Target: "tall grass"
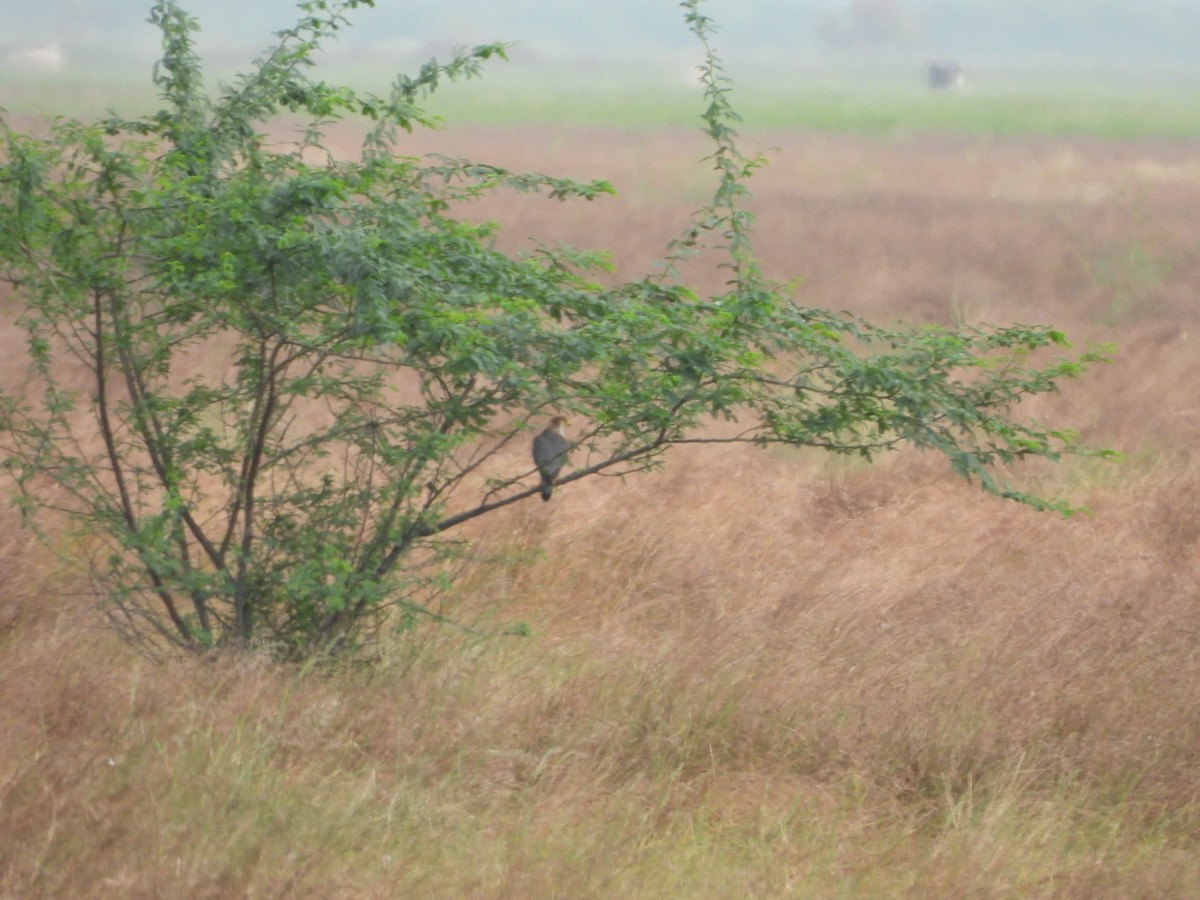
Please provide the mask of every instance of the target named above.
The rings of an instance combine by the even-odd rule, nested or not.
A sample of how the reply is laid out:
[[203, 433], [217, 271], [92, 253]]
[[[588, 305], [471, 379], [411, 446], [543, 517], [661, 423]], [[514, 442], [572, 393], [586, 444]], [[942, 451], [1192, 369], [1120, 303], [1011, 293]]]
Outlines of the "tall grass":
[[[1084, 466], [1027, 473], [1047, 490], [1066, 490], [1093, 513], [1066, 521], [981, 497], [923, 455], [898, 454], [871, 468], [802, 453], [678, 451], [661, 475], [579, 482], [544, 503], [509, 508], [471, 528], [480, 561], [448, 601], [464, 619], [530, 622], [533, 636], [482, 641], [444, 628], [376, 647], [374, 664], [280, 669], [252, 656], [150, 665], [101, 628], [83, 589], [5, 513], [0, 558], [0, 896], [596, 897], [1189, 896], [1200, 894], [1200, 542], [1196, 329], [1197, 195], [1189, 148], [1169, 145], [822, 138], [779, 133], [751, 137], [782, 147], [756, 189], [761, 247], [773, 275], [805, 274], [804, 301], [897, 320], [1051, 320], [1082, 338], [1122, 339], [1122, 355], [1111, 368], [1029, 413], [1081, 426], [1088, 437], [1130, 451], [1135, 463], [1117, 470]], [[677, 162], [690, 157], [691, 139], [668, 133], [548, 132], [515, 145], [499, 131], [443, 134], [441, 146], [496, 161], [614, 178], [621, 201], [579, 208], [501, 200], [474, 213], [513, 219], [512, 247], [533, 235], [613, 247], [620, 270], [639, 270], [671, 236], [698, 175]], [[1131, 246], [1154, 248], [1154, 277], [1096, 278], [1097, 265]], [[20, 378], [19, 339], [7, 329], [0, 378]], [[1112, 316], [1117, 281], [1125, 302], [1153, 312]]]

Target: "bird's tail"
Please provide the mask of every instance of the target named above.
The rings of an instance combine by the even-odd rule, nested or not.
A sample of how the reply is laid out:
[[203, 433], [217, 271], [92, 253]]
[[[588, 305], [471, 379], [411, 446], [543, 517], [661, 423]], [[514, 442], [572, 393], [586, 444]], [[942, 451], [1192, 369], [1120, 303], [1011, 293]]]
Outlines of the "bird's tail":
[[552, 495], [554, 485], [554, 481], [543, 476], [540, 487], [542, 500], [545, 502], [550, 500]]

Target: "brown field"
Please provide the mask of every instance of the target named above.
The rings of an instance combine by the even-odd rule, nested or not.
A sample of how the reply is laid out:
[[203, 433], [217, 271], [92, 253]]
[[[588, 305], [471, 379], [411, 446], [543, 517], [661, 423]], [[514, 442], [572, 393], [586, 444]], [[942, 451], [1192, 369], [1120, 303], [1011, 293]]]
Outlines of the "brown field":
[[[474, 528], [481, 559], [453, 603], [462, 616], [530, 622], [534, 636], [477, 642], [443, 629], [390, 649], [375, 668], [295, 673], [249, 657], [150, 665], [100, 627], [79, 585], [6, 512], [0, 580], [0, 897], [1176, 897], [1200, 896], [1200, 476], [1193, 452], [1200, 438], [1200, 154], [1192, 144], [915, 137], [894, 140], [786, 133], [745, 136], [746, 146], [778, 147], [754, 185], [760, 255], [772, 277], [798, 277], [801, 301], [888, 321], [1053, 322], [1078, 342], [1118, 340], [1118, 360], [1030, 410], [1127, 454], [1123, 465], [1076, 461], [1028, 474], [1043, 492], [1063, 493], [1092, 512], [1067, 520], [980, 495], [933, 458], [899, 453], [872, 467], [801, 453], [691, 449], [673, 454], [664, 472], [626, 480], [591, 479], [495, 514]], [[613, 180], [619, 198], [572, 206], [522, 196], [491, 200], [478, 213], [508, 223], [507, 246], [523, 247], [527, 236], [613, 249], [621, 276], [642, 272], [706, 197], [703, 138], [675, 132], [448, 132], [413, 143], [516, 167]], [[0, 379], [18, 375], [21, 339], [6, 327]]]

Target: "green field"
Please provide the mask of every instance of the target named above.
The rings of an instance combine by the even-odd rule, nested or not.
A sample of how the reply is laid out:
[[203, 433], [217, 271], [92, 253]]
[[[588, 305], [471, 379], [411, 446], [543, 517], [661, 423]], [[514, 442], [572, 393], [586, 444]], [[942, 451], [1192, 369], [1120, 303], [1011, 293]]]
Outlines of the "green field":
[[[1027, 135], [1086, 136], [1110, 139], [1151, 138], [1192, 138], [1200, 136], [1200, 93], [1175, 90], [1157, 93], [1148, 89], [1123, 91], [1061, 86], [1037, 90], [1025, 87], [966, 90], [960, 93], [932, 92], [919, 84], [904, 86], [834, 82], [779, 87], [748, 84], [737, 89], [738, 105], [747, 127], [777, 129], [799, 128], [852, 133], [942, 132], [1003, 136]], [[699, 94], [684, 87], [584, 87], [546, 91], [531, 87], [497, 88], [486, 83], [454, 88], [434, 106], [450, 120], [480, 124], [555, 123], [572, 126], [648, 127], [692, 124], [698, 121]]]
[[[1032, 77], [988, 80], [959, 92], [933, 92], [923, 86], [918, 73], [904, 81], [842, 77], [790, 77], [782, 83], [754, 75], [735, 87], [737, 105], [749, 129], [814, 129], [827, 132], [889, 135], [919, 132], [937, 132], [1000, 136], [1037, 135], [1124, 139], [1145, 138], [1186, 139], [1200, 137], [1200, 90], [1181, 84], [1095, 82], [1091, 85], [1064, 79], [1041, 83]], [[585, 79], [574, 73], [530, 73], [499, 68], [481, 80], [446, 85], [429, 103], [429, 109], [454, 125], [559, 125], [567, 127], [652, 127], [697, 125], [701, 106], [700, 92], [682, 83], [611, 79]], [[70, 115], [99, 114], [112, 107], [124, 112], [154, 108], [155, 97], [148, 83], [45, 79], [9, 87], [0, 103], [12, 112], [52, 111]], [[387, 77], [377, 76], [350, 83], [385, 85]]]

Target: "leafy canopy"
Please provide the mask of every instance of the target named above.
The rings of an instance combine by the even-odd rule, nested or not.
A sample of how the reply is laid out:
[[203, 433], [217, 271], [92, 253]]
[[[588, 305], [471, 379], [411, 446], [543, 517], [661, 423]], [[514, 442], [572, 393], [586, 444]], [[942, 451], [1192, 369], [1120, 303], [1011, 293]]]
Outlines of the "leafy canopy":
[[[1061, 332], [1044, 327], [887, 329], [799, 304], [761, 273], [753, 252], [745, 183], [762, 161], [739, 153], [729, 92], [699, 0], [680, 4], [703, 51], [704, 125], [714, 148], [715, 196], [666, 250], [657, 275], [614, 285], [602, 283], [604, 255], [563, 248], [511, 256], [494, 249], [494, 226], [465, 223], [451, 213], [463, 202], [508, 188], [572, 201], [609, 195], [611, 185], [515, 172], [469, 160], [399, 154], [399, 132], [436, 124], [422, 105], [443, 80], [475, 76], [505, 45], [483, 45], [396, 79], [384, 97], [317, 80], [312, 55], [370, 0], [306, 0], [298, 22], [233, 83], [210, 95], [192, 44], [197, 25], [173, 0], [159, 0], [149, 18], [162, 34], [163, 56], [154, 73], [163, 108], [139, 119], [55, 120], [43, 138], [2, 126], [6, 152], [0, 173], [0, 260], [21, 304], [31, 377], [0, 400], [3, 451], [24, 505], [64, 510], [82, 535], [75, 543], [114, 622], [151, 652], [259, 642], [292, 657], [433, 617], [460, 549], [455, 526], [539, 493], [527, 440], [555, 412], [582, 424], [561, 483], [655, 467], [669, 448], [683, 443], [786, 445], [873, 456], [903, 444], [935, 450], [984, 490], [1040, 508], [1070, 508], [1013, 488], [1001, 474], [1012, 461], [1081, 451], [1070, 435], [1015, 418], [1021, 398], [1052, 391], [1101, 355], [1032, 363], [1038, 349], [1067, 343]], [[729, 278], [720, 295], [704, 297], [681, 282], [676, 264], [701, 251], [720, 253]], [[366, 123], [359, 159], [336, 159], [322, 147], [324, 128], [347, 118]], [[267, 130], [284, 115], [307, 123], [300, 141], [280, 146]]]

